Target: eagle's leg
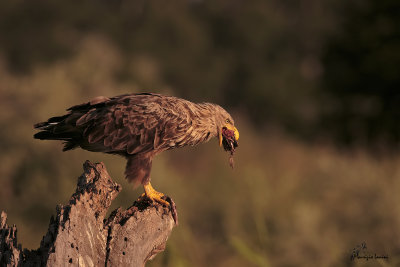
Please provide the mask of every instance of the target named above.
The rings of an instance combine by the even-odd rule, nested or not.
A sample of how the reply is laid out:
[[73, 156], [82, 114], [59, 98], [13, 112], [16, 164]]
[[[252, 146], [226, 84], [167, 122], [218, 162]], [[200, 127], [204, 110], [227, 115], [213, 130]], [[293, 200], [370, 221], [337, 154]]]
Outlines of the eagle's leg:
[[162, 193], [157, 191], [152, 187], [150, 182], [146, 183], [148, 184], [144, 184], [144, 188], [146, 197], [153, 201], [153, 202], [157, 202], [164, 205], [168, 206], [171, 204], [165, 200], [161, 198], [165, 195]]

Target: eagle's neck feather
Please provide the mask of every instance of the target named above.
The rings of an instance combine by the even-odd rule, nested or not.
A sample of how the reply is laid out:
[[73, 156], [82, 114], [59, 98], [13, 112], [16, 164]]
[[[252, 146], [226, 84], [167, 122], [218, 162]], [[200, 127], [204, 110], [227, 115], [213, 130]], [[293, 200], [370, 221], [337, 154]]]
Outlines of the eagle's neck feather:
[[203, 142], [209, 141], [213, 137], [218, 136], [218, 128], [215, 113], [216, 115], [216, 109], [214, 104], [206, 103], [200, 104], [194, 104], [191, 109], [192, 119], [191, 117], [192, 122], [193, 130], [191, 134], [190, 134], [193, 139], [193, 145]]

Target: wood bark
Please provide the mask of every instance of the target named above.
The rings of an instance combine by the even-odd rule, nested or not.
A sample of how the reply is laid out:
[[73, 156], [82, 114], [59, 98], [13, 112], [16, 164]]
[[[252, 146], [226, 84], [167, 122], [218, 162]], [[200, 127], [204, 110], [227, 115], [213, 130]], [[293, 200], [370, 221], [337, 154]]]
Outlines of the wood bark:
[[[7, 226], [7, 216], [5, 212], [1, 212], [0, 227], [0, 266], [142, 266], [165, 248], [166, 242], [176, 224], [176, 215], [172, 209], [151, 203], [144, 198], [126, 210], [120, 208], [112, 212], [106, 220], [106, 213], [112, 202], [121, 190], [121, 186], [112, 181], [103, 163], [92, 164], [88, 160], [84, 164], [84, 172], [78, 179], [77, 187], [68, 204], [56, 206], [56, 216], [51, 218], [48, 231], [41, 241], [40, 247], [36, 250], [23, 249], [17, 242], [17, 229], [15, 225]], [[172, 200], [170, 205], [174, 206]]]

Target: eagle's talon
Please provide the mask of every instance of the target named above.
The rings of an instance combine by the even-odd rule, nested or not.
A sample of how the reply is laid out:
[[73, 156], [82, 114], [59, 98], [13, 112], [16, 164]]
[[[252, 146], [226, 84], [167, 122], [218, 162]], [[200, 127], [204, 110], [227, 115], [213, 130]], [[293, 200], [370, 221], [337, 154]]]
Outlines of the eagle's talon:
[[144, 186], [145, 193], [141, 195], [144, 196], [151, 200], [154, 204], [154, 202], [158, 202], [158, 203], [166, 206], [167, 207], [171, 206], [170, 205], [170, 203], [162, 198], [165, 198], [164, 194], [155, 190], [151, 185], [150, 183], [146, 184]]

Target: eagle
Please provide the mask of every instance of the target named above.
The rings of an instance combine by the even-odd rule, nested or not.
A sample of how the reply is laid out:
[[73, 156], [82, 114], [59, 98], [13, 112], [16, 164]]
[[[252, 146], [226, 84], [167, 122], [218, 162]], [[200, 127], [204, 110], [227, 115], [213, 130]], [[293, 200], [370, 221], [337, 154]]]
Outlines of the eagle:
[[63, 152], [79, 147], [92, 152], [100, 152], [119, 155], [125, 157], [127, 161], [125, 172], [126, 178], [136, 187], [141, 183], [144, 187], [144, 196], [153, 201], [167, 206], [170, 204], [165, 199], [164, 195], [153, 188], [150, 182], [150, 175], [153, 157], [164, 151], [185, 146], [193, 146], [208, 141], [214, 137], [218, 138], [220, 146], [231, 153], [230, 161], [233, 168], [233, 153], [238, 145], [239, 133], [230, 114], [220, 106], [212, 103], [195, 103], [176, 97], [152, 93], [141, 93], [137, 94], [127, 94], [109, 98], [103, 96], [97, 97], [86, 103], [69, 107], [65, 115], [52, 117], [46, 121], [35, 124], [34, 128], [40, 130], [33, 137], [42, 140], [62, 140], [64, 144]]

